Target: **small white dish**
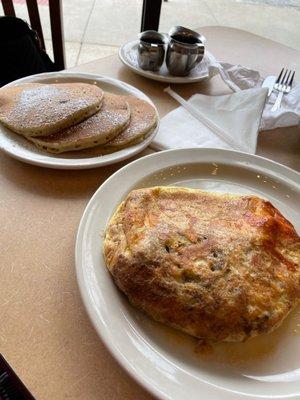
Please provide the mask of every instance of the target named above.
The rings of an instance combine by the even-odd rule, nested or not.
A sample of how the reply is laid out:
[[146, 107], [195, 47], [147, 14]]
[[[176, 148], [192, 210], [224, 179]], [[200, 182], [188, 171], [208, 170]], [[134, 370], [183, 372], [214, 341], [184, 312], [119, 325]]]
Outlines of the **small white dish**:
[[129, 68], [134, 72], [140, 75], [153, 80], [170, 83], [186, 83], [197, 82], [202, 80], [211, 78], [215, 74], [212, 69], [208, 68], [216, 61], [210, 52], [206, 50], [202, 61], [198, 65], [189, 75], [184, 77], [170, 75], [164, 62], [163, 66], [157, 71], [148, 71], [144, 70], [139, 67], [137, 58], [138, 54], [138, 48], [139, 40], [134, 40], [127, 43], [120, 47], [119, 52], [119, 57], [122, 62]]
[[[16, 159], [27, 163], [44, 167], [59, 169], [84, 169], [103, 166], [119, 162], [131, 157], [140, 152], [148, 146], [156, 134], [158, 129], [158, 125], [148, 137], [142, 142], [137, 144], [110, 154], [102, 155], [97, 147], [76, 152], [64, 153], [55, 155], [39, 149], [23, 137], [13, 132], [0, 124], [0, 149]], [[133, 95], [149, 102], [155, 109], [155, 106], [148, 96], [136, 88], [128, 84], [116, 79], [101, 76], [96, 74], [63, 72], [55, 72], [34, 75], [17, 80], [6, 85], [7, 87], [32, 82], [52, 83], [75, 82], [84, 82], [99, 85], [103, 90], [122, 95]]]
[[300, 201], [300, 174], [284, 166], [260, 157], [228, 150], [208, 149], [183, 149], [160, 152], [144, 157], [125, 166], [109, 178], [96, 192], [87, 206], [80, 223], [76, 245], [76, 261], [77, 277], [83, 301], [92, 322], [100, 337], [121, 365], [141, 384], [160, 399], [167, 400], [197, 400], [201, 398], [209, 400], [300, 399], [300, 316], [299, 309], [290, 314], [281, 327], [270, 334], [253, 339], [245, 343], [219, 345], [211, 356], [196, 353], [196, 339], [153, 321], [131, 306], [125, 297], [116, 287], [106, 268], [102, 253], [103, 235], [107, 224], [116, 207], [132, 189], [158, 185], [176, 185], [222, 192], [229, 192], [243, 194], [254, 194], [269, 199], [295, 226], [300, 231], [299, 205]]

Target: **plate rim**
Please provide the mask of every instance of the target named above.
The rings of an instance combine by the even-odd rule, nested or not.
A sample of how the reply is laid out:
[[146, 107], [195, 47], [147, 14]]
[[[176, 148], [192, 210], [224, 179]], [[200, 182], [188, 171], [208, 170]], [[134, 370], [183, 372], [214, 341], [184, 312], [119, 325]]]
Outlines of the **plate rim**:
[[[150, 71], [143, 70], [135, 67], [128, 61], [124, 54], [124, 49], [126, 45], [137, 43], [139, 39], [135, 39], [127, 42], [120, 47], [118, 53], [119, 58], [125, 66], [127, 66], [130, 70], [139, 75], [147, 78], [152, 80], [166, 83], [181, 84], [185, 84], [199, 82], [208, 79], [212, 77], [209, 73], [205, 76], [201, 77], [193, 77], [185, 76], [187, 77], [171, 76], [165, 76], [157, 74], [154, 74]], [[205, 53], [213, 57], [212, 53], [205, 48]]]
[[[106, 189], [117, 176], [123, 173], [128, 168], [133, 168], [136, 164], [143, 163], [146, 159], [159, 157], [165, 157], [166, 153], [191, 152], [205, 153], [210, 152], [222, 154], [228, 156], [228, 162], [238, 164], [239, 162], [234, 157], [245, 157], [244, 166], [247, 162], [247, 159], [258, 160], [259, 163], [267, 163], [267, 167], [272, 166], [279, 170], [279, 176], [287, 178], [295, 184], [300, 186], [300, 172], [270, 159], [260, 156], [232, 150], [209, 148], [188, 148], [186, 149], [175, 149], [167, 150], [151, 154], [135, 160], [119, 169], [103, 182], [94, 193], [91, 197], [86, 206], [81, 217], [76, 236], [75, 249], [75, 258], [76, 278], [81, 298], [90, 321], [97, 333], [100, 339], [110, 353], [121, 367], [140, 385], [148, 392], [161, 400], [171, 400], [171, 397], [151, 385], [132, 365], [126, 358], [111, 342], [102, 321], [94, 322], [97, 316], [90, 298], [84, 277], [84, 269], [80, 259], [82, 254], [81, 247], [82, 238], [89, 213], [92, 206], [100, 192]], [[213, 386], [216, 396], [222, 393], [228, 393], [232, 395], [232, 399], [256, 399], [260, 398], [265, 399], [270, 396], [260, 395], [257, 396], [246, 393], [229, 391], [223, 388]], [[294, 399], [299, 394], [286, 394], [288, 395], [271, 396], [275, 399]], [[253, 164], [253, 168], [259, 167], [264, 170], [262, 165]], [[207, 382], [201, 381], [203, 385], [210, 386]], [[274, 174], [278, 175], [277, 170], [271, 169]], [[233, 158], [229, 157], [233, 155]]]
[[79, 78], [92, 79], [100, 81], [103, 80], [107, 83], [119, 88], [127, 88], [131, 94], [136, 93], [137, 96], [149, 102], [155, 109], [157, 116], [157, 124], [148, 137], [141, 142], [127, 148], [119, 150], [111, 154], [116, 154], [130, 148], [128, 152], [121, 154], [113, 159], [101, 160], [102, 156], [98, 156], [87, 158], [69, 158], [67, 163], [64, 163], [63, 159], [54, 157], [54, 155], [45, 153], [43, 156], [48, 157], [44, 159], [32, 158], [15, 153], [0, 143], [0, 150], [11, 157], [25, 163], [41, 167], [65, 170], [75, 170], [97, 168], [117, 163], [125, 160], [134, 156], [148, 147], [156, 135], [158, 131], [160, 123], [160, 119], [158, 110], [153, 101], [141, 90], [132, 85], [118, 79], [103, 75], [85, 72], [64, 70], [64, 71], [47, 72], [24, 77], [8, 83], [2, 88], [16, 86], [22, 83], [33, 82], [40, 80], [55, 79], [60, 79], [65, 77], [74, 78]]

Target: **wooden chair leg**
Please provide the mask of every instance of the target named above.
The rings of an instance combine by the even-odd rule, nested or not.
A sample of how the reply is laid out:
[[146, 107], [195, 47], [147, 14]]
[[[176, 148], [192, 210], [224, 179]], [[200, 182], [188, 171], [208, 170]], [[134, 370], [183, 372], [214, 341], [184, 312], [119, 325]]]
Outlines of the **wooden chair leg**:
[[158, 30], [159, 26], [160, 14], [161, 10], [162, 0], [143, 0], [142, 18], [141, 27], [141, 31], [150, 30]]
[[14, 8], [13, 1], [11, 0], [2, 0], [2, 4], [4, 13], [4, 15], [8, 16], [12, 16], [14, 17], [16, 16]]
[[49, 0], [49, 7], [51, 28], [51, 32], [53, 48], [54, 60], [57, 70], [61, 70], [65, 68], [65, 60], [64, 37], [63, 26], [62, 9], [61, 0]]
[[42, 48], [45, 50], [45, 44], [42, 30], [37, 1], [35, 0], [26, 0], [27, 6], [30, 22], [32, 28], [37, 31], [39, 38], [40, 39]]

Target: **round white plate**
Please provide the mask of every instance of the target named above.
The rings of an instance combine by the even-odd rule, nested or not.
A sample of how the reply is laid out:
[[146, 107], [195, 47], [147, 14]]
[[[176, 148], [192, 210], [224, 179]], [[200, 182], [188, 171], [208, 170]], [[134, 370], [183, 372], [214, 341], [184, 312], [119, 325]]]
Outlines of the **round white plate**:
[[299, 310], [295, 310], [275, 332], [240, 344], [223, 344], [216, 346], [213, 353], [203, 354], [196, 351], [197, 340], [153, 321], [132, 307], [116, 287], [106, 269], [102, 253], [103, 235], [106, 225], [116, 207], [132, 189], [136, 188], [159, 185], [176, 185], [216, 191], [258, 195], [268, 199], [300, 230], [299, 206], [300, 202], [300, 174], [279, 164], [260, 157], [227, 150], [207, 149], [184, 149], [161, 152], [144, 157], [127, 165], [114, 174], [99, 188], [90, 201], [83, 215], [78, 232], [76, 246], [76, 265], [78, 282], [83, 300], [92, 322], [103, 341], [122, 366], [141, 384], [160, 399], [180, 400], [184, 399], [195, 400], [230, 400], [271, 398], [276, 399], [300, 398], [300, 332], [299, 328], [300, 316]]
[[138, 52], [137, 50], [139, 42], [138, 40], [133, 40], [120, 47], [119, 52], [119, 57], [124, 64], [133, 71], [138, 74], [145, 77], [158, 81], [172, 83], [186, 83], [197, 82], [209, 78], [211, 78], [214, 74], [212, 69], [209, 69], [209, 66], [213, 64], [215, 60], [211, 53], [206, 50], [202, 61], [198, 65], [189, 75], [184, 77], [174, 76], [169, 73], [165, 64], [163, 64], [159, 71], [148, 71], [144, 70], [139, 67], [137, 58]]
[[[57, 155], [53, 155], [37, 148], [31, 143], [21, 136], [4, 127], [0, 123], [0, 149], [7, 153], [13, 157], [24, 162], [44, 167], [60, 169], [85, 169], [95, 167], [99, 167], [115, 163], [131, 157], [140, 152], [150, 144], [157, 132], [158, 126], [153, 131], [143, 142], [137, 144], [110, 154], [102, 155], [97, 147], [76, 152], [64, 153]], [[122, 95], [133, 95], [147, 101], [155, 106], [148, 96], [136, 88], [130, 85], [118, 80], [94, 74], [82, 73], [57, 72], [34, 75], [17, 80], [6, 85], [8, 87], [30, 82], [56, 83], [71, 82], [84, 82], [99, 85], [103, 90]]]

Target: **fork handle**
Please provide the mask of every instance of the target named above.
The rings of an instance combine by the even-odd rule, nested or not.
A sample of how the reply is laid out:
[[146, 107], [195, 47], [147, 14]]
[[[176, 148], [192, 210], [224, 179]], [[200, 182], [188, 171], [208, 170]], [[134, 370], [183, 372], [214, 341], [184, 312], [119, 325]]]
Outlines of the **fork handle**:
[[283, 92], [279, 92], [279, 93], [273, 106], [271, 110], [272, 112], [277, 111], [280, 107], [282, 99], [284, 93]]

